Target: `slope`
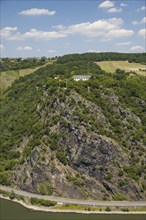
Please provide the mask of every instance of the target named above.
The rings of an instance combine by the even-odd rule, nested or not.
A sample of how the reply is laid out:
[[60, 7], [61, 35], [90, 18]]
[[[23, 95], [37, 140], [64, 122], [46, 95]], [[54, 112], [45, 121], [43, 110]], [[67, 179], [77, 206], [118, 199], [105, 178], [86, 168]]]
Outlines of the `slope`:
[[[7, 91], [3, 100], [1, 112], [1, 138], [2, 142], [1, 147], [1, 162], [0, 166], [1, 172], [0, 177], [2, 185], [14, 185], [20, 188], [31, 192], [75, 198], [113, 199], [118, 200], [128, 199], [137, 200], [144, 199], [146, 191], [145, 178], [145, 172], [146, 168], [145, 161], [146, 139], [146, 118], [145, 114], [146, 106], [146, 96], [145, 92], [146, 84], [146, 78], [138, 75], [131, 76], [122, 72], [118, 72], [113, 75], [104, 72], [96, 64], [89, 62], [71, 62], [67, 64], [55, 64], [46, 66], [29, 75], [19, 79]], [[93, 74], [90, 80], [85, 82], [80, 81], [76, 82], [72, 80], [72, 76], [76, 70], [81, 74]], [[66, 83], [66, 77], [71, 78]], [[54, 79], [55, 76], [59, 76], [59, 79]]]

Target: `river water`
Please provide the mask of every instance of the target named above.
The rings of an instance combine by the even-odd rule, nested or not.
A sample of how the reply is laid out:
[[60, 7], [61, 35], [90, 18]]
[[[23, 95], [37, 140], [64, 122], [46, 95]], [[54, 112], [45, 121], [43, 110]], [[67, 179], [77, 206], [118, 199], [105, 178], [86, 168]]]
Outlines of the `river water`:
[[146, 216], [144, 215], [129, 215], [131, 214], [125, 215], [127, 214], [119, 215], [115, 214], [117, 215], [107, 214], [109, 215], [101, 214], [86, 214], [88, 215], [83, 214], [63, 213], [52, 213], [37, 211], [32, 211], [28, 209], [17, 203], [3, 199], [0, 199], [0, 220], [146, 220]]

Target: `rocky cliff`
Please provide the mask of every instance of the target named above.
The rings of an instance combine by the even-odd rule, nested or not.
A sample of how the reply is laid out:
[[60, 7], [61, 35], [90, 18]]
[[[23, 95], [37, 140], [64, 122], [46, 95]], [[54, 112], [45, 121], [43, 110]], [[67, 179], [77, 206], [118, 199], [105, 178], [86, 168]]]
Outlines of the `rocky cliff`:
[[[129, 90], [124, 83], [130, 80], [129, 76], [123, 78], [121, 86], [122, 90], [119, 96], [119, 80], [110, 75], [99, 75], [97, 79], [92, 79], [87, 82], [69, 82], [67, 90], [63, 79], [60, 84], [59, 80], [50, 79], [50, 76], [42, 71], [41, 78], [39, 72], [21, 79], [12, 86], [6, 93], [3, 103], [2, 114], [5, 119], [2, 123], [3, 132], [3, 140], [2, 154], [4, 159], [1, 164], [1, 168], [2, 172], [1, 176], [3, 181], [2, 184], [11, 184], [30, 192], [74, 198], [85, 199], [89, 198], [103, 200], [123, 200], [125, 199], [140, 200], [145, 198], [146, 189], [145, 180], [145, 172], [146, 168], [145, 161], [145, 139], [146, 141], [144, 118], [146, 106], [146, 101], [143, 95], [128, 95]], [[127, 89], [128, 103], [127, 98], [123, 98], [125, 88]], [[139, 78], [143, 83], [143, 79]]]

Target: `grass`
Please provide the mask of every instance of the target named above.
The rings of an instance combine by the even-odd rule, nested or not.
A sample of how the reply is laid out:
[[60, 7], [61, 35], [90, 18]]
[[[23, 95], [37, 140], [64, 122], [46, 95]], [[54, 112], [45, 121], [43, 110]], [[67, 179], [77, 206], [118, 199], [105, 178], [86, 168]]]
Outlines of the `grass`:
[[[101, 62], [96, 62], [101, 68], [102, 69], [106, 71], [107, 72], [113, 73], [117, 70], [115, 69], [121, 69], [126, 71], [127, 72], [132, 71], [136, 72], [136, 73], [141, 75], [146, 76], [146, 66], [139, 63], [130, 63], [127, 61], [103, 61]], [[140, 69], [145, 69], [145, 71], [141, 71]]]
[[55, 207], [56, 209], [63, 210], [73, 210], [88, 211], [100, 211], [105, 210], [105, 206], [104, 208], [102, 207], [103, 208], [97, 207], [89, 206], [74, 204], [66, 204], [62, 205], [59, 205]]
[[35, 71], [40, 68], [49, 64], [51, 64], [54, 62], [52, 61], [48, 61], [45, 65], [33, 68], [24, 69], [18, 70], [11, 70], [5, 71], [0, 73], [0, 94], [2, 94], [8, 87], [12, 85], [13, 82], [17, 79], [19, 79], [19, 77], [27, 75]]
[[38, 68], [33, 68], [35, 69], [30, 69], [14, 70], [10, 70], [2, 72], [1, 71], [0, 78], [0, 88], [1, 92], [2, 92], [8, 88], [15, 80], [22, 76], [28, 75], [29, 74], [35, 71]]
[[146, 212], [146, 207], [137, 207], [133, 208], [129, 208], [129, 211], [132, 212]]

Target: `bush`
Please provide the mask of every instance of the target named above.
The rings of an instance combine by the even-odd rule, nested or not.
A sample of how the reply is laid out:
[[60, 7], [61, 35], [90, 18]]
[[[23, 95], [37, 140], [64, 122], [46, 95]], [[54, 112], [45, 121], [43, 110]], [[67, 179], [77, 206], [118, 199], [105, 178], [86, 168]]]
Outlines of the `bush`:
[[127, 208], [121, 208], [121, 211], [125, 212], [129, 212], [129, 209]]
[[64, 151], [58, 151], [56, 155], [56, 156], [59, 161], [65, 165], [67, 165], [68, 161], [67, 162], [66, 152]]
[[111, 210], [111, 208], [110, 207], [106, 207], [105, 211], [110, 212]]
[[12, 185], [11, 184], [11, 180], [10, 180], [7, 172], [1, 172], [0, 175], [0, 184], [8, 186]]
[[15, 192], [13, 191], [11, 191], [9, 198], [12, 200], [15, 198]]
[[31, 204], [36, 205], [36, 204], [49, 207], [52, 206], [54, 206], [58, 203], [54, 201], [40, 199], [36, 198], [31, 198]]
[[126, 185], [126, 181], [122, 179], [120, 181], [119, 179], [118, 186], [118, 187], [122, 187], [122, 186]]
[[52, 186], [51, 188], [50, 184], [45, 184], [41, 183], [39, 186], [39, 192], [43, 195], [52, 195], [53, 191]]
[[67, 179], [75, 185], [77, 185], [79, 187], [83, 186], [84, 184], [82, 180], [78, 179], [78, 177], [68, 176], [67, 175]]
[[124, 194], [120, 193], [117, 193], [113, 195], [113, 200], [118, 201], [126, 200], [126, 196]]

